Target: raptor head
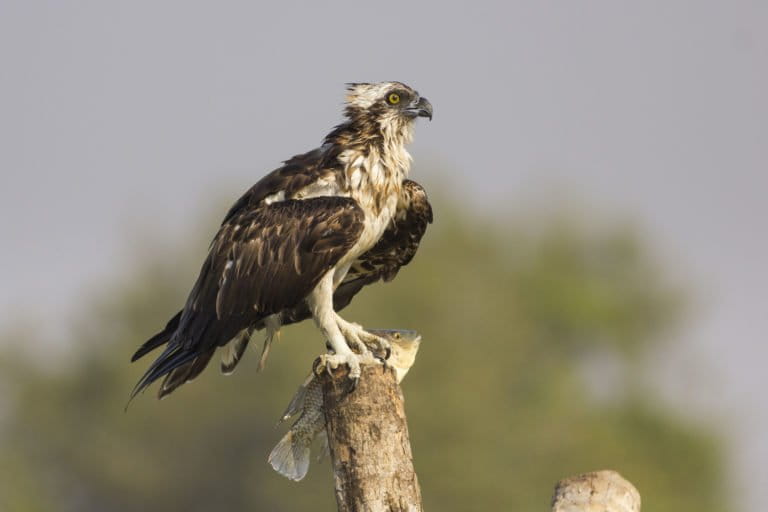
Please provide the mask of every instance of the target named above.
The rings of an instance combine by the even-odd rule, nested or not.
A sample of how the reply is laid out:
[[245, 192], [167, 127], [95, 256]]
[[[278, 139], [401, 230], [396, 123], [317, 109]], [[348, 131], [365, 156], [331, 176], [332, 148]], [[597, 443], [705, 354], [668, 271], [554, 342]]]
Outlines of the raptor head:
[[348, 84], [348, 93], [346, 99], [346, 116], [353, 120], [363, 120], [377, 125], [382, 128], [398, 128], [410, 126], [417, 117], [426, 117], [431, 120], [433, 111], [432, 106], [427, 99], [419, 95], [418, 91], [400, 82], [381, 82], [379, 83], [354, 83]]

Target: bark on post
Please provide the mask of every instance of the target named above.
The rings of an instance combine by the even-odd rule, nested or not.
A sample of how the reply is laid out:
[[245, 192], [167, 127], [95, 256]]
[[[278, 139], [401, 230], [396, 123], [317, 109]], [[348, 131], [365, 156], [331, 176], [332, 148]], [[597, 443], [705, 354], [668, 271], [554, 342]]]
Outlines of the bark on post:
[[634, 486], [617, 472], [610, 470], [605, 470], [578, 475], [561, 480], [556, 487], [552, 503], [551, 512], [640, 512], [641, 502], [640, 494]]
[[336, 499], [339, 512], [419, 512], [423, 510], [419, 485], [413, 465], [402, 392], [392, 370], [386, 370], [381, 366], [368, 365], [362, 367], [362, 374], [357, 387], [354, 391], [344, 365], [330, 375], [323, 373], [322, 380], [326, 426], [334, 475]]

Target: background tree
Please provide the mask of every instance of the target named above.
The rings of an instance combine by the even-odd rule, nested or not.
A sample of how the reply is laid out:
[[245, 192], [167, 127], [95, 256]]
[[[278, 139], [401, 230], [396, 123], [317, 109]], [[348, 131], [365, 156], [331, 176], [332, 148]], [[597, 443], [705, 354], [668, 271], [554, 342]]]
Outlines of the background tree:
[[[531, 227], [490, 227], [479, 219], [459, 215], [448, 201], [436, 201], [439, 215], [415, 261], [393, 283], [362, 292], [346, 315], [369, 327], [418, 328], [425, 338], [419, 358], [404, 384], [415, 461], [427, 510], [544, 510], [554, 482], [563, 476], [601, 468], [614, 468], [636, 484], [654, 511], [723, 511], [722, 463], [717, 441], [706, 431], [661, 408], [642, 384], [639, 358], [659, 342], [680, 314], [680, 297], [630, 228], [589, 228], [557, 218]], [[209, 371], [161, 403], [147, 392], [123, 412], [128, 393], [145, 367], [127, 363], [136, 346], [159, 329], [183, 301], [202, 261], [207, 242], [198, 239], [173, 249], [143, 252], [128, 275], [95, 293], [71, 334], [71, 348], [61, 360], [52, 360], [44, 344], [22, 328], [6, 334], [0, 355], [0, 509], [16, 511], [189, 510], [333, 510], [335, 506], [328, 463], [313, 464], [306, 480], [297, 484], [278, 476], [266, 463], [267, 454], [282, 434], [273, 425], [323, 345], [315, 330], [306, 324], [286, 328], [262, 375], [255, 372], [258, 358], [251, 353], [229, 379]]]

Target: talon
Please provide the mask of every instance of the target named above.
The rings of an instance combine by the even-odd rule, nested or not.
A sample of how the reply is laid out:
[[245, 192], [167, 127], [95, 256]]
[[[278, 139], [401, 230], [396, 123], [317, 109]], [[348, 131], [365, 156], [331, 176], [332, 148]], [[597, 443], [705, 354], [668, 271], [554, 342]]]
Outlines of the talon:
[[332, 376], [332, 371], [337, 368], [341, 362], [345, 362], [334, 354], [324, 354], [320, 356], [320, 361], [315, 368], [315, 373], [320, 376], [324, 370], [329, 376]]
[[347, 363], [350, 368], [349, 378], [355, 381], [355, 387], [361, 376], [361, 370], [359, 360], [356, 358], [351, 358]]
[[392, 350], [391, 349], [391, 343], [387, 339], [366, 331], [367, 336], [369, 344], [376, 346], [379, 352], [384, 352], [383, 360], [387, 360], [390, 358]]
[[348, 377], [355, 381], [359, 380], [361, 373], [361, 363], [371, 363], [371, 361], [375, 361], [370, 352], [360, 355], [354, 353], [350, 352], [341, 354], [323, 354], [320, 358], [320, 362], [315, 370], [318, 375], [322, 373], [321, 364], [332, 377], [332, 371], [339, 367], [340, 365], [345, 364], [349, 367], [349, 372]]
[[391, 355], [391, 348], [386, 348], [383, 355], [374, 354], [375, 359], [381, 363], [386, 367], [387, 366], [387, 362], [389, 359]]
[[336, 315], [335, 320], [338, 331], [343, 339], [328, 340], [336, 351], [327, 355], [326, 360], [335, 364], [346, 364], [350, 367], [349, 378], [353, 380], [355, 388], [361, 373], [360, 364], [382, 364], [386, 367], [389, 366], [386, 361], [390, 358], [392, 352], [390, 343], [387, 339], [366, 330], [358, 324], [349, 322]]

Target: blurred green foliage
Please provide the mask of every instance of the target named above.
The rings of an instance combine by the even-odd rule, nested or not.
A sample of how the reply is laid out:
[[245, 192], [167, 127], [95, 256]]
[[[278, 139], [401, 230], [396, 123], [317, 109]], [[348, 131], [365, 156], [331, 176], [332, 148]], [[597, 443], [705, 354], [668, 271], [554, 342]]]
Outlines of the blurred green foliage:
[[[722, 463], [718, 445], [710, 434], [662, 409], [634, 377], [640, 355], [658, 342], [680, 314], [679, 296], [630, 229], [591, 229], [560, 219], [530, 227], [491, 228], [481, 220], [458, 214], [449, 204], [437, 204], [437, 219], [414, 262], [391, 284], [375, 286], [361, 293], [344, 316], [369, 327], [414, 328], [422, 332], [424, 341], [417, 364], [404, 383], [414, 455], [427, 510], [546, 510], [554, 483], [561, 477], [596, 469], [615, 468], [639, 487], [648, 511], [723, 511]], [[335, 510], [332, 479], [327, 461], [312, 466], [305, 482], [293, 483], [273, 473], [265, 459], [282, 432], [274, 423], [324, 344], [311, 324], [286, 328], [263, 373], [256, 374], [257, 357], [252, 352], [230, 378], [218, 375], [216, 362], [198, 379], [159, 403], [147, 392], [124, 411], [127, 395], [150, 361], [127, 363], [136, 347], [163, 325], [184, 301], [207, 247], [199, 239], [168, 254], [145, 250], [131, 274], [96, 294], [71, 335], [71, 349], [64, 361], [51, 361], [43, 344], [17, 333], [7, 335], [1, 346], [0, 459], [0, 511], [262, 510], [267, 511]], [[601, 383], [602, 367], [583, 364], [588, 354], [609, 353], [620, 369], [620, 378]], [[610, 389], [607, 398], [585, 383], [588, 379]]]

